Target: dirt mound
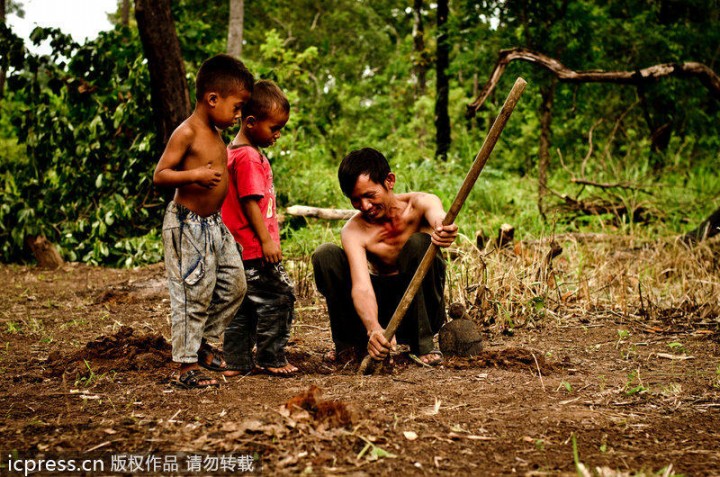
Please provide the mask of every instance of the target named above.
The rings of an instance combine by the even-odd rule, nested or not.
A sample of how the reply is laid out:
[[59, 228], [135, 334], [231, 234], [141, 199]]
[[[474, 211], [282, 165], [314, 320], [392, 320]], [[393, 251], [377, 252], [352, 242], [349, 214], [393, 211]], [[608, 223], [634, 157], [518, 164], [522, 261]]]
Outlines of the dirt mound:
[[329, 366], [327, 362], [323, 360], [322, 354], [290, 349], [287, 352], [286, 356], [288, 361], [299, 368], [301, 373], [306, 374], [322, 374], [327, 375], [333, 372], [334, 368]]
[[289, 399], [284, 407], [289, 411], [291, 415], [299, 412], [306, 411], [318, 425], [322, 425], [326, 428], [352, 427], [352, 414], [347, 405], [343, 401], [327, 400], [321, 399], [322, 390], [313, 384], [307, 390]]
[[51, 353], [46, 362], [49, 366], [46, 372], [47, 376], [56, 377], [65, 374], [76, 379], [87, 377], [93, 373], [98, 374], [110, 372], [145, 370], [153, 370], [163, 368], [171, 363], [171, 345], [159, 334], [147, 334], [135, 336], [133, 328], [124, 326], [113, 336], [101, 336], [90, 342], [82, 349], [77, 351], [68, 357], [64, 357], [58, 352]]
[[548, 362], [542, 352], [523, 348], [507, 348], [499, 350], [487, 350], [475, 357], [463, 358], [457, 357], [453, 357], [446, 360], [446, 367], [453, 369], [460, 369], [493, 367], [507, 369], [530, 369], [535, 372], [540, 369], [543, 374], [550, 374], [557, 365], [553, 363]]

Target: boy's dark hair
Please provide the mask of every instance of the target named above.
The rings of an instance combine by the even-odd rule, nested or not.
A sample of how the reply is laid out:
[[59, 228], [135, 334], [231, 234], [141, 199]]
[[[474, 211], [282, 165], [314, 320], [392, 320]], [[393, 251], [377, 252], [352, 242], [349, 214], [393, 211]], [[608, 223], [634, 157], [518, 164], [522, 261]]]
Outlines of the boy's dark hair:
[[229, 55], [223, 54], [219, 54], [206, 60], [201, 66], [197, 74], [196, 81], [196, 100], [201, 100], [206, 92], [217, 91], [221, 96], [225, 97], [232, 93], [235, 89], [242, 89], [252, 92], [255, 80], [253, 75], [241, 61]]
[[242, 112], [243, 119], [249, 116], [253, 116], [260, 120], [266, 118], [274, 109], [279, 109], [285, 113], [289, 113], [290, 109], [289, 101], [277, 84], [270, 80], [260, 80], [255, 83], [250, 100], [243, 105]]
[[346, 197], [350, 196], [360, 175], [367, 174], [372, 181], [385, 187], [384, 182], [391, 170], [389, 163], [383, 154], [376, 150], [371, 148], [363, 148], [349, 153], [342, 161], [339, 167], [338, 176], [341, 188]]

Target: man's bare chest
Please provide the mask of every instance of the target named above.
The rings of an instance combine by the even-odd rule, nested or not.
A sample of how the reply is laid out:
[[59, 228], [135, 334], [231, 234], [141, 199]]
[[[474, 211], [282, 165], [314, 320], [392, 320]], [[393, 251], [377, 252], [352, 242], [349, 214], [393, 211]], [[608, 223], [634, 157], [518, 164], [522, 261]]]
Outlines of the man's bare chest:
[[418, 231], [419, 226], [417, 221], [405, 221], [401, 223], [386, 224], [374, 228], [368, 237], [365, 247], [371, 261], [378, 261], [386, 265], [394, 264], [400, 251], [412, 234]]

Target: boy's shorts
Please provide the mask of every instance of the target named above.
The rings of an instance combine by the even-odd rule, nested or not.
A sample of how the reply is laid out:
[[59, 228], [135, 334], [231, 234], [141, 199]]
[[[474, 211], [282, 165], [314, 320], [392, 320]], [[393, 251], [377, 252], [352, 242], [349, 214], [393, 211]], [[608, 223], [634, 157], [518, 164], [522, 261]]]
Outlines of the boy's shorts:
[[165, 213], [162, 234], [165, 251], [165, 264], [168, 277], [172, 316], [171, 323], [173, 361], [183, 363], [197, 362], [197, 355], [202, 339], [218, 341], [226, 326], [234, 316], [240, 306], [247, 288], [240, 247], [222, 221], [219, 212], [207, 217], [201, 217], [180, 204], [170, 202]]

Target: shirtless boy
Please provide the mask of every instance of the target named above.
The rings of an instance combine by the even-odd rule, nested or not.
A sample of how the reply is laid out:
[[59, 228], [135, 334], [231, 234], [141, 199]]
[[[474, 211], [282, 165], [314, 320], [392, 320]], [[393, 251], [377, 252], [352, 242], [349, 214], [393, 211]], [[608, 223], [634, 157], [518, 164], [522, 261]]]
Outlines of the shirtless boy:
[[[332, 244], [324, 244], [317, 248], [312, 259], [317, 288], [326, 297], [336, 356], [347, 349], [365, 346], [373, 359], [383, 359], [395, 348], [396, 340], [387, 341], [382, 334], [431, 242], [441, 247], [448, 247], [458, 235], [456, 224], [442, 226], [445, 213], [439, 197], [423, 192], [394, 193], [396, 178], [384, 156], [374, 149], [365, 148], [351, 153], [342, 160], [338, 173], [341, 189], [359, 212], [346, 223], [341, 232], [342, 248]], [[408, 345], [424, 364], [435, 365], [443, 361], [440, 352], [433, 349], [433, 337], [445, 320], [444, 297], [445, 263], [438, 252], [397, 333], [397, 340]]]
[[219, 371], [224, 370], [224, 363], [210, 347], [207, 340], [217, 340], [240, 306], [246, 290], [245, 276], [240, 251], [233, 237], [221, 220], [220, 210], [228, 189], [227, 151], [219, 131], [238, 123], [243, 105], [249, 100], [255, 80], [242, 62], [228, 55], [218, 55], [204, 62], [196, 77], [196, 109], [172, 134], [155, 170], [153, 178], [155, 185], [176, 188], [174, 198], [167, 207], [162, 230], [172, 314], [171, 328], [173, 361], [180, 363], [178, 376], [174, 383], [184, 388], [200, 388], [218, 385], [218, 381], [203, 374], [199, 366]]

